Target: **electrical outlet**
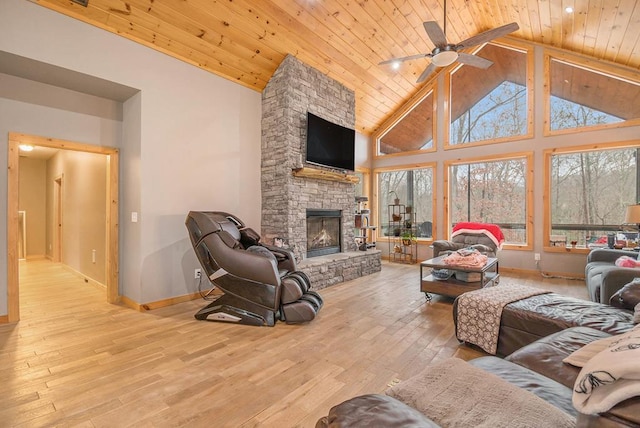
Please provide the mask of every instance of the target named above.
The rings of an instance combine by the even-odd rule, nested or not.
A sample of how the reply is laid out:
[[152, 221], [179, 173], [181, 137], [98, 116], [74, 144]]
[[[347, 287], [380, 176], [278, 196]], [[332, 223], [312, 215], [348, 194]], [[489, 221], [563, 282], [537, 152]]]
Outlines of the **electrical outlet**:
[[540, 253], [535, 253], [534, 256], [534, 260], [536, 261], [540, 261]]
[[201, 269], [197, 268], [199, 269], [195, 269], [194, 274], [194, 278], [196, 279], [200, 279], [201, 277]]

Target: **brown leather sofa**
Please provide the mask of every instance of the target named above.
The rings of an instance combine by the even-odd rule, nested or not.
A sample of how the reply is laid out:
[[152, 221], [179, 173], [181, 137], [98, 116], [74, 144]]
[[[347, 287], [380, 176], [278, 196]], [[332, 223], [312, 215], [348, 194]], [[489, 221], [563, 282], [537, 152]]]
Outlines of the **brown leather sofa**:
[[[495, 375], [512, 384], [530, 392], [568, 414], [576, 418], [576, 425], [580, 427], [621, 427], [640, 426], [640, 396], [621, 402], [606, 413], [598, 415], [584, 415], [576, 411], [572, 404], [573, 386], [580, 370], [561, 361], [569, 354], [592, 341], [609, 336], [608, 333], [586, 327], [573, 327], [537, 340], [503, 359], [491, 356], [482, 357], [469, 361], [472, 365]], [[316, 428], [365, 427], [432, 427], [439, 425], [429, 417], [428, 411], [422, 413], [400, 401], [380, 394], [368, 394], [348, 400], [333, 407], [326, 416], [317, 421]]]
[[[506, 305], [502, 314], [498, 343], [497, 355], [504, 357], [525, 346], [539, 339], [568, 328], [581, 326], [593, 328], [611, 334], [618, 334], [629, 330], [633, 327], [632, 318], [633, 300], [626, 304], [621, 304], [620, 308], [552, 293], [548, 293], [527, 298]], [[457, 329], [457, 299], [453, 305], [454, 323]]]
[[[472, 365], [495, 375], [512, 384], [530, 392], [575, 418], [578, 427], [640, 427], [640, 396], [623, 401], [604, 414], [596, 415], [586, 415], [578, 413], [572, 403], [573, 387], [580, 370], [576, 367], [563, 363], [563, 359], [586, 344], [599, 339], [627, 331], [633, 327], [633, 312], [629, 310], [640, 302], [640, 285], [629, 284], [613, 296], [611, 301], [616, 307], [550, 294], [537, 296], [507, 305], [503, 316], [498, 349], [507, 357], [503, 359], [492, 356], [482, 357], [469, 361]], [[429, 427], [438, 426], [429, 416], [429, 411], [421, 412], [391, 397], [377, 394], [367, 394], [344, 402], [333, 407], [328, 414], [317, 422], [316, 428], [361, 427], [375, 426], [394, 427]], [[500, 341], [507, 342], [501, 348]]]

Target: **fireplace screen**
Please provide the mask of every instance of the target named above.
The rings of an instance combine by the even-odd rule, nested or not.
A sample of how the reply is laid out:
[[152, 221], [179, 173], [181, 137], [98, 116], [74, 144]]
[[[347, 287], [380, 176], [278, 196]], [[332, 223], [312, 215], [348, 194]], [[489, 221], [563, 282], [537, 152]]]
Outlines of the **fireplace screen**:
[[307, 210], [307, 256], [312, 257], [341, 252], [341, 210]]

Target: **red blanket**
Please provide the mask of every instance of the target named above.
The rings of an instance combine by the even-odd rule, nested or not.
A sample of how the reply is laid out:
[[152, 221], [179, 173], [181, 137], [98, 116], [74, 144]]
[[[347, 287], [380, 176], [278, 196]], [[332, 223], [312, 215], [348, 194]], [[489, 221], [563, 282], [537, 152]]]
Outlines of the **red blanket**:
[[462, 233], [470, 233], [483, 234], [490, 238], [500, 250], [504, 241], [504, 236], [499, 226], [492, 224], [472, 222], [459, 222], [454, 226], [451, 238]]

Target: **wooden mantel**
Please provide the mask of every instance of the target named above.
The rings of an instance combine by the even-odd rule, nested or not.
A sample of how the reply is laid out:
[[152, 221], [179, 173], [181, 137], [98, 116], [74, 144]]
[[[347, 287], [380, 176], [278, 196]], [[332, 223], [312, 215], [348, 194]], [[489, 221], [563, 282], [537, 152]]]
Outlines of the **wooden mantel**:
[[310, 178], [334, 181], [350, 183], [356, 184], [360, 182], [359, 177], [354, 175], [345, 173], [341, 173], [324, 170], [306, 167], [294, 169], [292, 170], [294, 177]]

